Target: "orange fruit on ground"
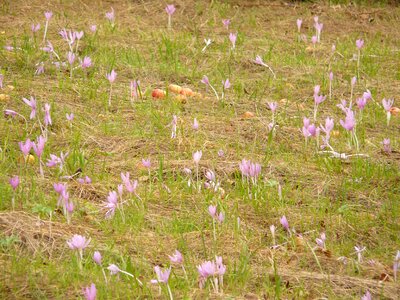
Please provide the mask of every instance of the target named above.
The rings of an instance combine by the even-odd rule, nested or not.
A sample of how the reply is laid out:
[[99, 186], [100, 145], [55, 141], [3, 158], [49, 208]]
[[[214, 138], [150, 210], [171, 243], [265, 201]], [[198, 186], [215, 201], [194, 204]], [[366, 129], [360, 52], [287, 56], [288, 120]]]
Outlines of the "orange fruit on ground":
[[154, 98], [161, 99], [165, 98], [166, 94], [167, 93], [163, 90], [159, 89], [154, 89], [152, 92], [152, 97]]
[[241, 115], [243, 116], [241, 117], [246, 118], [253, 118], [255, 116], [254, 113], [250, 112], [251, 111], [247, 111]]
[[183, 88], [181, 86], [174, 84], [170, 84], [168, 87], [169, 91], [172, 91], [170, 92], [180, 94]]
[[195, 93], [189, 88], [182, 88], [181, 92], [179, 93], [182, 95], [191, 97], [195, 95]]

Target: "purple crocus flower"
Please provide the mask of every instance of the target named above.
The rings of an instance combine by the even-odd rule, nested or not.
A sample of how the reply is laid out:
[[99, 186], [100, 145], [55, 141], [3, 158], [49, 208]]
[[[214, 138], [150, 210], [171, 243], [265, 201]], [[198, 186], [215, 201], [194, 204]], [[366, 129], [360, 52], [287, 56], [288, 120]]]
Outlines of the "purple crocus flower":
[[36, 143], [32, 143], [32, 146], [35, 153], [39, 158], [41, 157], [43, 152], [46, 140], [43, 136], [39, 136]]
[[25, 144], [24, 142], [20, 142], [18, 143], [21, 151], [22, 151], [25, 157], [28, 155], [31, 149], [33, 144], [29, 138], [25, 141]]
[[71, 239], [67, 241], [68, 246], [73, 250], [83, 250], [88, 246], [90, 242], [90, 237], [87, 241], [86, 237], [79, 235], [75, 234]]
[[329, 80], [332, 81], [333, 81], [334, 76], [333, 72], [330, 72], [329, 75]]
[[36, 65], [38, 66], [34, 74], [37, 75], [43, 74], [44, 72], [44, 67], [43, 62], [40, 63]]
[[302, 23], [302, 19], [297, 19], [296, 24], [297, 24], [298, 32], [300, 33]]
[[92, 62], [90, 57], [89, 56], [85, 56], [81, 63], [81, 68], [84, 69], [88, 68], [92, 66]]
[[277, 108], [278, 107], [277, 102], [269, 102], [268, 105], [269, 109], [274, 113], [276, 112]]
[[49, 21], [51, 18], [53, 14], [51, 11], [46, 11], [44, 14], [47, 21]]
[[224, 151], [221, 149], [219, 149], [217, 154], [218, 154], [219, 157], [223, 157], [224, 155]]
[[354, 128], [356, 123], [354, 115], [354, 113], [351, 109], [347, 109], [346, 112], [346, 116], [344, 121], [342, 120], [340, 120], [340, 123], [342, 127], [349, 131], [353, 131]]
[[382, 102], [382, 104], [384, 108], [387, 112], [390, 112], [390, 110], [394, 102], [394, 100], [392, 99], [383, 99]]
[[320, 236], [320, 238], [316, 238], [316, 242], [319, 248], [320, 247], [321, 249], [325, 249], [325, 245], [326, 237], [325, 233], [322, 233]]
[[174, 254], [172, 256], [168, 255], [169, 258], [172, 264], [181, 265], [183, 264], [183, 255], [177, 250], [175, 250]]
[[208, 208], [208, 211], [210, 215], [214, 218], [216, 217], [217, 209], [217, 207], [212, 205], [211, 204]]
[[203, 84], [208, 85], [210, 84], [209, 81], [208, 77], [205, 75], [204, 75], [201, 81]]
[[195, 117], [193, 123], [192, 127], [194, 130], [198, 130], [199, 126], [199, 124], [196, 118]]
[[231, 85], [229, 79], [224, 80], [226, 81], [222, 81], [222, 83], [224, 90], [229, 89]]
[[71, 51], [69, 51], [67, 55], [67, 59], [70, 65], [72, 65], [74, 63], [75, 59], [75, 54]]
[[53, 154], [50, 154], [50, 160], [49, 158], [46, 164], [48, 167], [52, 167], [56, 166], [56, 165], [61, 163], [61, 159], [57, 156]]
[[317, 36], [313, 35], [315, 36], [312, 36], [311, 41], [314, 45], [316, 44], [318, 40]]
[[372, 298], [371, 293], [367, 290], [365, 294], [361, 297], [361, 300], [372, 300]]
[[25, 98], [23, 98], [23, 100], [27, 105], [31, 107], [31, 111], [30, 118], [31, 119], [35, 118], [36, 114], [37, 105], [36, 100], [35, 98], [31, 96], [29, 100]]
[[95, 300], [97, 292], [96, 287], [94, 283], [93, 283], [89, 286], [91, 287], [87, 287], [83, 288], [83, 292], [85, 299], [86, 300]]
[[159, 266], [155, 266], [154, 268], [155, 274], [156, 272], [157, 279], [155, 279], [151, 280], [151, 283], [155, 284], [159, 283], [163, 283], [167, 284], [168, 282], [171, 270], [171, 268], [165, 269], [163, 272]]
[[50, 113], [50, 108], [51, 108], [50, 104], [47, 104], [46, 102], [44, 110], [45, 112], [44, 122], [45, 126], [52, 125], [52, 121]]
[[74, 118], [74, 114], [72, 113], [68, 114], [67, 112], [66, 117], [66, 119], [71, 122], [72, 122]]
[[352, 77], [351, 81], [351, 85], [354, 86], [355, 85], [357, 81], [357, 77], [355, 76], [353, 77]]
[[384, 151], [389, 154], [391, 153], [391, 143], [389, 138], [385, 138], [382, 143]]
[[11, 186], [14, 191], [16, 190], [20, 182], [19, 178], [18, 176], [14, 176], [10, 178], [9, 182]]
[[165, 9], [166, 13], [170, 16], [172, 16], [176, 10], [175, 6], [172, 4], [168, 5], [167, 5]]
[[193, 159], [195, 163], [195, 164], [199, 164], [199, 162], [202, 156], [202, 151], [200, 150], [193, 153]]
[[284, 216], [283, 215], [280, 219], [280, 222], [283, 228], [287, 231], [289, 231], [289, 224], [287, 218]]
[[229, 39], [232, 44], [232, 49], [235, 49], [236, 42], [237, 38], [237, 34], [231, 33], [229, 35]]
[[119, 267], [114, 264], [111, 264], [106, 268], [110, 271], [111, 275], [115, 275], [119, 273], [120, 271], [121, 273], [121, 269], [119, 269]]
[[372, 99], [372, 95], [370, 90], [367, 89], [367, 91], [363, 93], [363, 98], [367, 99], [365, 100]]
[[75, 35], [76, 39], [81, 40], [84, 35], [84, 32], [82, 31], [77, 32], [79, 31], [75, 32]]
[[326, 98], [326, 96], [320, 95], [318, 95], [314, 94], [314, 101], [316, 105], [318, 105], [323, 102]]
[[101, 265], [102, 261], [102, 257], [99, 251], [95, 251], [93, 255], [93, 260], [94, 260], [96, 264]]
[[107, 199], [107, 200], [103, 205], [103, 207], [107, 209], [105, 216], [106, 219], [109, 219], [113, 217], [115, 213], [115, 210], [117, 207], [118, 196], [116, 192], [115, 191], [111, 191], [108, 196]]
[[106, 12], [105, 17], [106, 15], [106, 17], [111, 23], [113, 26], [115, 19], [115, 15], [114, 10], [111, 6], [111, 10], [110, 12]]
[[229, 19], [223, 19], [222, 22], [225, 29], [228, 30], [229, 28], [229, 26], [231, 22]]
[[364, 44], [364, 40], [360, 39], [357, 39], [356, 42], [356, 48], [357, 46], [358, 50], [361, 50], [363, 48]]
[[90, 30], [93, 34], [94, 33], [97, 31], [97, 25], [94, 24], [90, 26]]
[[39, 22], [38, 24], [34, 25], [36, 24], [32, 24], [31, 26], [31, 30], [34, 34], [35, 33], [39, 30], [41, 26]]
[[364, 109], [367, 102], [367, 99], [363, 97], [362, 98], [358, 98], [356, 101], [357, 105], [359, 109], [359, 110], [363, 110]]
[[106, 76], [110, 83], [111, 85], [114, 82], [117, 76], [117, 74], [114, 70], [114, 68], [111, 72], [106, 75]]
[[144, 167], [148, 169], [151, 167], [151, 163], [150, 159], [142, 159], [142, 163], [143, 167]]

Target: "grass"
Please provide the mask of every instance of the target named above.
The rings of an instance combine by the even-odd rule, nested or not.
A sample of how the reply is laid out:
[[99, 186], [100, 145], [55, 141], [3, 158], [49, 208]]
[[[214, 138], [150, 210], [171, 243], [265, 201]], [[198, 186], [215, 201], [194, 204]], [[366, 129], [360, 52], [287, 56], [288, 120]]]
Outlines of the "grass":
[[[6, 117], [0, 119], [0, 258], [4, 270], [1, 275], [0, 295], [5, 299], [66, 299], [83, 297], [82, 288], [95, 282], [99, 299], [122, 298], [168, 298], [167, 288], [150, 285], [156, 265], [170, 267], [169, 256], [177, 249], [183, 253], [187, 279], [179, 267], [173, 267], [169, 283], [175, 299], [242, 299], [273, 298], [308, 299], [313, 298], [358, 299], [369, 290], [374, 298], [395, 299], [400, 296], [400, 288], [394, 277], [392, 266], [400, 243], [399, 134], [399, 115], [392, 115], [390, 126], [386, 127], [386, 114], [380, 103], [382, 98], [394, 98], [398, 107], [399, 83], [399, 7], [382, 2], [377, 3], [337, 1], [333, 3], [224, 1], [178, 1], [169, 31], [164, 5], [155, 0], [142, 3], [120, 1], [112, 4], [116, 13], [115, 28], [104, 17], [111, 4], [100, 2], [61, 1], [54, 4], [47, 37], [64, 62], [69, 46], [57, 34], [62, 28], [85, 31], [76, 56], [90, 56], [94, 64], [86, 71], [77, 68], [70, 79], [69, 65], [58, 70], [51, 62], [55, 60], [41, 50], [46, 7], [39, 1], [26, 2], [18, 0], [0, 3], [0, 73], [5, 76], [0, 108], [15, 110], [27, 119]], [[338, 122], [345, 116], [337, 106], [341, 99], [350, 99], [350, 80], [357, 72], [355, 39], [365, 39], [361, 60], [360, 77], [355, 85], [353, 101], [369, 88], [374, 100], [369, 100], [357, 125], [360, 152], [369, 156], [344, 160], [318, 154], [316, 139], [309, 139], [306, 147], [301, 131], [303, 117], [313, 118], [313, 86], [321, 85], [321, 94], [329, 94], [329, 71], [334, 72], [333, 97], [320, 104], [316, 124], [323, 124], [328, 116], [336, 121], [330, 143], [337, 152], [355, 155], [356, 149], [347, 145], [347, 133]], [[51, 154], [69, 153], [63, 169], [44, 167], [44, 179], [39, 174], [38, 159], [26, 164], [17, 142], [37, 138], [41, 133], [39, 119], [29, 120], [30, 109], [21, 99], [35, 96], [38, 102], [37, 115], [42, 123], [44, 103], [50, 103], [52, 120], [42, 160], [46, 162]], [[118, 210], [111, 220], [105, 219], [102, 205], [111, 190], [117, 190], [121, 172], [129, 172], [139, 183], [136, 196], [125, 194], [124, 219]], [[223, 292], [215, 294], [209, 281], [203, 289], [199, 289], [197, 265], [221, 255], [226, 268]], [[198, 150], [203, 152], [199, 167], [200, 182], [204, 183], [207, 169], [213, 170], [220, 185], [218, 192], [203, 189], [198, 193], [192, 154]], [[165, 89], [172, 83], [191, 88], [202, 95], [180, 101], [170, 91], [162, 101], [151, 97], [153, 88]], [[66, 182], [74, 210], [69, 226], [61, 208], [56, 207], [58, 196], [52, 186], [57, 182]], [[101, 268], [92, 261], [93, 251], [101, 251], [104, 267], [114, 264], [145, 282], [143, 288], [123, 273], [112, 277], [106, 269], [109, 284], [105, 284]], [[242, 180], [238, 163], [244, 158], [261, 164], [262, 170], [256, 186]], [[92, 239], [84, 251], [82, 271], [75, 255], [66, 243], [75, 233]], [[228, 78], [232, 84], [223, 102], [218, 102], [212, 91], [200, 82], [204, 74], [221, 93], [221, 82]], [[320, 43], [314, 48], [309, 41], [314, 32], [313, 18], [316, 14], [324, 25]], [[223, 223], [215, 223], [216, 241], [213, 237], [213, 221], [207, 211], [210, 204], [226, 215]], [[131, 105], [129, 83], [139, 79], [143, 97]], [[275, 133], [268, 134], [268, 124], [273, 118], [266, 102], [278, 102]], [[110, 84], [105, 77], [113, 68], [118, 74], [113, 86], [111, 107], [108, 102]], [[296, 18], [303, 18], [302, 34], [306, 34], [308, 42], [297, 42]], [[259, 54], [278, 76], [275, 80], [268, 69], [254, 63], [255, 56]], [[316, 249], [315, 241], [323, 231], [327, 234], [326, 249]], [[384, 153], [381, 143], [385, 137], [391, 139], [392, 154]], [[279, 221], [285, 214], [293, 231], [287, 235]], [[15, 193], [7, 181], [18, 174], [21, 182]], [[357, 262], [355, 245], [366, 247], [362, 262]], [[233, 52], [228, 37], [230, 32], [238, 32], [236, 47]], [[173, 114], [178, 117], [176, 138], [171, 140]], [[279, 247], [274, 249], [269, 225], [276, 225], [275, 240]], [[39, 22], [42, 27], [35, 37], [30, 30], [31, 24]], [[150, 175], [141, 163], [142, 157], [151, 159]], [[34, 75], [39, 62], [44, 62], [45, 73]], [[81, 184], [76, 180], [85, 176], [92, 178], [92, 184]], [[230, 30], [224, 29], [221, 22], [226, 18], [231, 19]], [[213, 41], [205, 52], [201, 51], [207, 37]], [[184, 167], [192, 169], [190, 187]], [[192, 130], [193, 118], [199, 121], [199, 131]], [[73, 122], [67, 122], [65, 115], [74, 112]], [[97, 24], [97, 33], [88, 31], [91, 24]], [[331, 45], [336, 43], [336, 53], [332, 56]], [[14, 211], [10, 201], [14, 195], [16, 204]], [[9, 45], [19, 49], [13, 51], [4, 50]], [[224, 152], [223, 158], [216, 154], [221, 148]], [[243, 117], [249, 111], [254, 117]]]

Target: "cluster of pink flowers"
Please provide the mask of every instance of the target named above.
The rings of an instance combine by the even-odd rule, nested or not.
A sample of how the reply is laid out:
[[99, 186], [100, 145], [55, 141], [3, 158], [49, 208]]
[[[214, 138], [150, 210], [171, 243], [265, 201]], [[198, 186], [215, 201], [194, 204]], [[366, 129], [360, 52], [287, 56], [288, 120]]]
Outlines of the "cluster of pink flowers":
[[226, 271], [226, 267], [223, 263], [222, 261], [222, 257], [216, 256], [215, 261], [206, 261], [201, 264], [202, 265], [197, 266], [197, 268], [199, 275], [199, 284], [200, 288], [204, 288], [208, 278], [211, 278], [211, 281], [213, 286], [216, 293], [220, 290], [218, 289], [223, 287], [223, 277]]

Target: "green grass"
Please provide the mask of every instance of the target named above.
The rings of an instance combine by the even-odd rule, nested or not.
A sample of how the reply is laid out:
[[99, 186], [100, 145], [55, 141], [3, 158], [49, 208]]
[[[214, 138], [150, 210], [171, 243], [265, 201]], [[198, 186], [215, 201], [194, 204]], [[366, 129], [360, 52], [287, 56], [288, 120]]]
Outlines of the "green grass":
[[[250, 1], [199, 1], [178, 3], [169, 32], [163, 5], [154, 0], [145, 4], [121, 1], [114, 5], [117, 24], [113, 29], [104, 17], [109, 5], [72, 1], [55, 3], [47, 37], [64, 62], [69, 48], [57, 33], [63, 28], [85, 31], [77, 57], [90, 56], [94, 64], [85, 72], [78, 67], [69, 78], [69, 66], [60, 70], [50, 63], [54, 59], [41, 50], [45, 7], [37, 0], [28, 7], [23, 1], [6, 1], [0, 5], [0, 73], [4, 75], [4, 88], [0, 92], [10, 97], [0, 101], [1, 109], [13, 109], [28, 119], [26, 124], [22, 117], [0, 119], [0, 259], [4, 268], [1, 278], [0, 295], [5, 299], [69, 299], [83, 297], [82, 288], [95, 282], [99, 299], [168, 299], [168, 290], [149, 284], [155, 277], [153, 266], [170, 267], [169, 257], [177, 248], [183, 253], [187, 279], [179, 267], [173, 266], [169, 284], [175, 299], [248, 299], [252, 297], [284, 299], [359, 299], [369, 289], [375, 298], [396, 299], [400, 294], [399, 284], [394, 282], [392, 267], [400, 242], [399, 117], [394, 114], [387, 128], [385, 112], [380, 104], [383, 98], [394, 98], [397, 107], [399, 90], [398, 7], [381, 2], [356, 1], [355, 7], [344, 1], [314, 4], [307, 1], [287, 6], [277, 2], [260, 5]], [[357, 74], [355, 39], [364, 38], [360, 72], [354, 91], [353, 102], [367, 89], [371, 90], [374, 101], [370, 100], [357, 123], [360, 151], [368, 158], [352, 158], [347, 161], [318, 154], [316, 139], [309, 139], [306, 147], [301, 130], [304, 117], [313, 118], [313, 86], [321, 85], [321, 94], [329, 94], [329, 71], [334, 71], [333, 96], [319, 106], [316, 125], [323, 124], [326, 117], [333, 117], [336, 122], [330, 145], [339, 153], [356, 154], [356, 149], [347, 145], [348, 135], [338, 122], [345, 116], [336, 105], [343, 99], [350, 100], [350, 79]], [[25, 164], [17, 142], [35, 139], [42, 133], [38, 119], [29, 120], [30, 109], [21, 100], [34, 95], [38, 102], [37, 114], [43, 124], [45, 102], [51, 104], [52, 120], [42, 158], [45, 163], [51, 154], [69, 153], [63, 169], [44, 167], [44, 178], [40, 177], [38, 160]], [[140, 180], [136, 195], [124, 194], [124, 217], [118, 209], [113, 219], [105, 219], [102, 206], [110, 191], [117, 190], [121, 172], [130, 172], [131, 178]], [[197, 265], [221, 255], [227, 268], [222, 294], [215, 295], [209, 281], [203, 290], [199, 288]], [[199, 167], [200, 185], [204, 183], [206, 169], [214, 170], [221, 189], [216, 192], [204, 189], [196, 190], [196, 170], [191, 154], [198, 150], [204, 151]], [[153, 88], [165, 89], [172, 83], [191, 88], [203, 96], [186, 99], [182, 104], [170, 91], [164, 100], [152, 99]], [[57, 204], [58, 196], [52, 186], [57, 182], [66, 182], [75, 208], [70, 225]], [[123, 273], [112, 277], [105, 269], [109, 283], [105, 283], [101, 268], [91, 258], [97, 249], [103, 255], [103, 269], [113, 263], [145, 282], [143, 288]], [[256, 186], [242, 180], [238, 165], [243, 158], [260, 163], [263, 170]], [[82, 271], [75, 253], [65, 244], [75, 233], [92, 239], [84, 253]], [[228, 78], [232, 83], [224, 102], [218, 102], [211, 89], [200, 82], [205, 74], [220, 94], [222, 81]], [[312, 16], [316, 10], [324, 26], [320, 44], [313, 48], [309, 40], [314, 33]], [[208, 205], [214, 205], [226, 215], [223, 224], [215, 224], [215, 239], [212, 219], [208, 212]], [[130, 104], [130, 80], [139, 79], [143, 97]], [[273, 117], [266, 102], [278, 102], [275, 133], [269, 134], [267, 128]], [[112, 106], [108, 107], [110, 85], [105, 76], [114, 68], [118, 74], [112, 89]], [[306, 34], [308, 42], [297, 42], [296, 18], [303, 18], [302, 34]], [[258, 54], [278, 74], [275, 80], [268, 69], [252, 62]], [[326, 252], [315, 249], [315, 239], [326, 232]], [[293, 231], [289, 235], [282, 229], [279, 220], [285, 214]], [[381, 143], [384, 138], [391, 138], [392, 154], [384, 154]], [[363, 262], [357, 263], [355, 245], [366, 247]], [[19, 175], [21, 182], [15, 193], [8, 182], [13, 175]], [[173, 114], [178, 117], [177, 138], [171, 140]], [[230, 32], [238, 33], [236, 48], [232, 51], [228, 36]], [[29, 26], [40, 21], [41, 29], [33, 39]], [[141, 165], [142, 158], [151, 158], [150, 175]], [[34, 76], [39, 62], [45, 63], [45, 74]], [[76, 179], [91, 176], [92, 184], [79, 184]], [[226, 17], [231, 19], [230, 30], [223, 29], [222, 22]], [[276, 250], [269, 227], [276, 225]], [[205, 38], [211, 38], [212, 44], [202, 53]], [[198, 131], [191, 129], [195, 117], [201, 123]], [[90, 24], [98, 24], [96, 35], [89, 31]], [[379, 281], [383, 273], [389, 276], [382, 287]], [[65, 114], [76, 114], [71, 126]], [[5, 51], [5, 45], [21, 48], [15, 51]], [[183, 172], [184, 166], [193, 170], [190, 177]], [[243, 118], [244, 112], [253, 112], [254, 118]], [[332, 56], [331, 45], [336, 44], [337, 52]], [[340, 262], [338, 257], [347, 257], [347, 264]], [[10, 201], [14, 197], [16, 204], [14, 212]], [[71, 180], [66, 177], [82, 171]], [[216, 155], [221, 148], [225, 157]]]

